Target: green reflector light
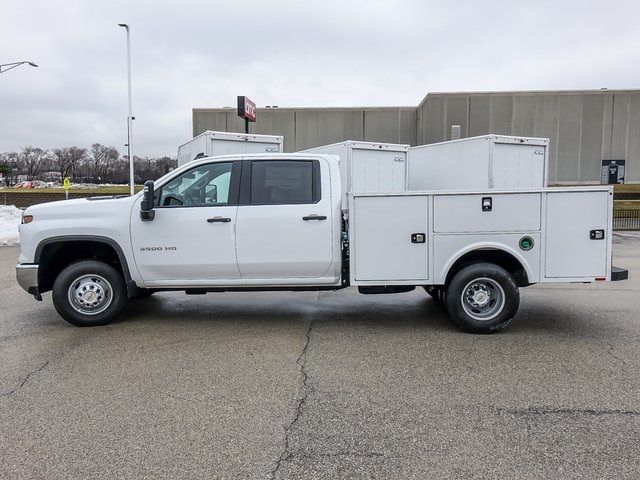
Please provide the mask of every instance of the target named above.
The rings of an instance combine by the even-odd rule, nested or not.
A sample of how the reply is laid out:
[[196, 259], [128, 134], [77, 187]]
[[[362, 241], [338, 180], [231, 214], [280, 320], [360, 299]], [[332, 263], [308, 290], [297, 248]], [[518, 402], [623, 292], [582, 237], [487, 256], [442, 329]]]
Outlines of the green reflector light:
[[519, 246], [522, 250], [527, 251], [532, 249], [534, 245], [534, 242], [532, 238], [528, 236], [526, 236], [521, 238], [519, 242]]

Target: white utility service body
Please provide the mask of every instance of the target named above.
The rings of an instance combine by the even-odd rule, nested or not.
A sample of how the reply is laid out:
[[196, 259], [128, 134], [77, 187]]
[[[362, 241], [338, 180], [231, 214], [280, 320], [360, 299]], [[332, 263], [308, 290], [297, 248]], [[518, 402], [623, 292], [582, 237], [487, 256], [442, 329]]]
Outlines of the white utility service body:
[[[529, 284], [545, 282], [589, 282], [611, 280], [613, 191], [611, 187], [592, 187], [551, 188], [484, 192], [409, 192], [393, 194], [350, 194], [349, 213], [349, 235], [351, 250], [350, 285], [412, 285], [445, 284], [452, 265], [467, 254], [481, 250], [500, 250], [514, 257], [522, 266]], [[533, 242], [526, 250], [520, 247], [519, 241], [528, 236]], [[602, 239], [592, 239], [590, 233], [595, 230], [603, 230]], [[425, 237], [419, 242], [410, 239], [422, 233]], [[483, 203], [491, 201], [491, 210], [483, 210]]]
[[42, 293], [53, 289], [54, 306], [65, 319], [77, 325], [102, 325], [112, 320], [123, 310], [126, 299], [163, 290], [183, 290], [189, 293], [238, 290], [333, 290], [354, 285], [363, 293], [395, 293], [421, 286], [444, 303], [452, 319], [464, 330], [486, 333], [501, 330], [513, 319], [519, 303], [518, 288], [539, 282], [591, 282], [626, 278], [626, 270], [611, 274], [612, 187], [539, 188], [523, 190], [510, 190], [351, 193], [345, 204], [339, 156], [302, 153], [236, 155], [199, 159], [177, 168], [157, 181], [145, 184], [145, 191], [131, 197], [71, 200], [33, 206], [24, 211], [17, 278], [22, 287], [40, 300]]
[[498, 135], [484, 135], [409, 148], [407, 183], [407, 190], [449, 190], [462, 191], [466, 190], [517, 189], [544, 188], [548, 185], [549, 139]]
[[298, 153], [310, 153], [335, 155], [340, 158], [340, 166], [341, 184], [343, 195], [343, 203], [347, 205], [347, 192], [359, 193], [364, 192], [370, 193], [377, 192], [398, 192], [407, 190], [407, 169], [409, 145], [374, 142], [356, 141], [346, 141], [304, 150]]
[[234, 154], [265, 153], [283, 153], [283, 147], [284, 137], [276, 135], [265, 135], [236, 133], [213, 131], [205, 131], [187, 142], [179, 146], [177, 157], [179, 167], [198, 158]]

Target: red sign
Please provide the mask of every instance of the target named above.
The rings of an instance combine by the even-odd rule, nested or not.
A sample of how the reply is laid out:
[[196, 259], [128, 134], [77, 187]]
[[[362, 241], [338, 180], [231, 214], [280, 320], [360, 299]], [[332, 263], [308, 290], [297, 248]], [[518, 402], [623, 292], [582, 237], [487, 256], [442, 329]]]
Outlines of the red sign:
[[248, 98], [244, 96], [237, 96], [237, 106], [238, 116], [247, 120], [250, 122], [256, 122], [256, 106], [254, 102]]

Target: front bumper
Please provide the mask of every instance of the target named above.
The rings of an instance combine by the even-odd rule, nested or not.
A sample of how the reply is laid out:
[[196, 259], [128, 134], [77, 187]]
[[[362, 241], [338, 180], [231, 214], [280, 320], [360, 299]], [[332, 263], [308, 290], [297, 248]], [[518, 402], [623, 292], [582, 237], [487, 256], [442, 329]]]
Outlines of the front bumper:
[[26, 291], [34, 296], [38, 300], [42, 299], [38, 289], [38, 264], [16, 264], [16, 276], [18, 284]]

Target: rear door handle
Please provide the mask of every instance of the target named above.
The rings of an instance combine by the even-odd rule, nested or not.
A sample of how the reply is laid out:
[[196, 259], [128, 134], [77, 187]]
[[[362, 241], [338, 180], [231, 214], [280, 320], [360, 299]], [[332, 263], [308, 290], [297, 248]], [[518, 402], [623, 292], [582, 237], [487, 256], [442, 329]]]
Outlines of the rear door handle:
[[310, 215], [302, 217], [302, 218], [304, 221], [315, 220], [326, 220], [327, 218], [327, 216], [321, 215], [317, 215], [313, 214], [311, 215]]
[[209, 223], [226, 223], [231, 221], [231, 219], [227, 217], [223, 217], [218, 216], [211, 218], [206, 219], [208, 220], [206, 221]]

